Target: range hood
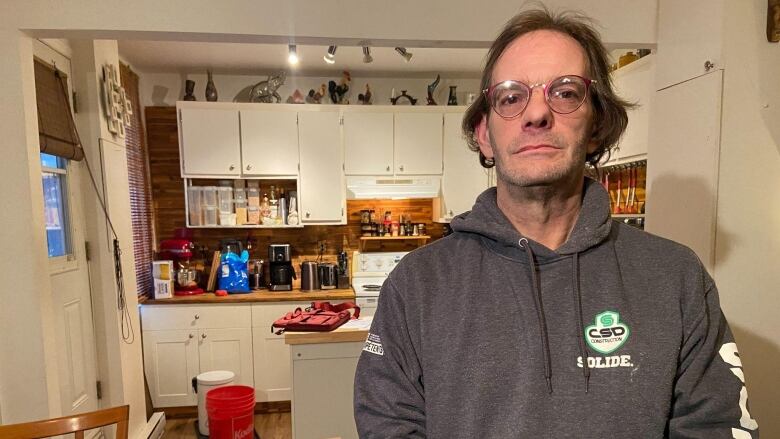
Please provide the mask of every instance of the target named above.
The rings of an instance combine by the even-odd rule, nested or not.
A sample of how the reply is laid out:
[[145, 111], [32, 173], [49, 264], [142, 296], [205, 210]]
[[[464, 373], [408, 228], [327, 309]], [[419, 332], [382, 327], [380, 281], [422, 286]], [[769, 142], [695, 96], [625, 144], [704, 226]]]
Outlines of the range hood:
[[441, 178], [433, 176], [413, 177], [402, 178], [396, 177], [384, 177], [378, 176], [370, 177], [363, 176], [359, 177], [347, 177], [347, 199], [396, 199], [419, 198], [434, 198], [440, 196], [440, 192]]

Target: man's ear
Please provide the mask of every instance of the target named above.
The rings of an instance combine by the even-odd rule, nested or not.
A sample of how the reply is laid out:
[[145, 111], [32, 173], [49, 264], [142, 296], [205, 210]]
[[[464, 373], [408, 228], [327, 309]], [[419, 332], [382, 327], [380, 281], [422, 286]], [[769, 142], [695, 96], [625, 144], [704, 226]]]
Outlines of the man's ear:
[[481, 120], [475, 128], [475, 136], [481, 152], [485, 157], [489, 159], [493, 159], [494, 155], [491, 144], [490, 140], [490, 136], [487, 124], [487, 115], [483, 115]]

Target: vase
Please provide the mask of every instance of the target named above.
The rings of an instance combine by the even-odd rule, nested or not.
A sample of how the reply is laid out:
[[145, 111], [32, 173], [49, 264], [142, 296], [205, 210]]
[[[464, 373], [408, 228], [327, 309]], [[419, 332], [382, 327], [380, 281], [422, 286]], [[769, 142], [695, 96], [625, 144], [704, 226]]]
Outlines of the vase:
[[217, 91], [214, 83], [211, 71], [207, 71], [208, 79], [206, 88], [205, 93], [206, 101], [213, 102], [217, 101], [218, 97]]
[[456, 95], [456, 87], [458, 86], [449, 86], [449, 95], [447, 105], [449, 106], [458, 105], [458, 103]]
[[195, 82], [192, 80], [186, 80], [185, 83], [185, 94], [183, 98], [184, 101], [196, 101], [196, 99], [193, 93], [194, 93]]

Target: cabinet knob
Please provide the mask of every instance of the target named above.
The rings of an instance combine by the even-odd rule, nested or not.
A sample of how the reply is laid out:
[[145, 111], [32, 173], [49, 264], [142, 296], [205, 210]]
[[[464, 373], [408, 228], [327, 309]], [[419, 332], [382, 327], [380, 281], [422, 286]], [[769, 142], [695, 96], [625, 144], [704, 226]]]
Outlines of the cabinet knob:
[[202, 335], [201, 333], [201, 338], [204, 339], [208, 338], [207, 337], [207, 336], [204, 332]]
[[402, 164], [399, 168], [400, 171], [404, 171], [404, 167]]
[[310, 212], [306, 212], [305, 214], [306, 218], [309, 218], [310, 216]]
[[250, 170], [252, 169], [252, 165], [250, 164], [246, 166], [246, 170]]
[[711, 70], [715, 67], [715, 64], [709, 60], [706, 60], [704, 64], [705, 71], [709, 72]]
[[390, 169], [390, 166], [387, 166], [386, 169], [386, 171], [390, 171], [391, 167]]
[[199, 314], [195, 314], [194, 319], [197, 320], [200, 318]]
[[191, 332], [189, 335], [189, 339], [195, 338], [194, 337], [194, 336]]
[[232, 163], [229, 167], [229, 170], [232, 171], [236, 168], [235, 167]]
[[453, 215], [453, 211], [451, 210], [449, 210], [448, 214], [451, 218]]

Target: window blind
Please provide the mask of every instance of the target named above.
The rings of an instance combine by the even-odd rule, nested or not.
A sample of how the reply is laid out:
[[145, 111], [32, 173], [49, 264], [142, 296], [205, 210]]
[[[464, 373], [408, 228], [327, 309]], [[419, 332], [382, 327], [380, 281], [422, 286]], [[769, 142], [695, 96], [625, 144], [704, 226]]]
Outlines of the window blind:
[[154, 240], [152, 214], [152, 205], [147, 158], [147, 148], [143, 125], [141, 119], [141, 111], [139, 95], [139, 78], [128, 66], [120, 63], [120, 81], [133, 108], [130, 125], [125, 127], [125, 139], [127, 155], [132, 229], [138, 296], [152, 295], [153, 284], [151, 263], [153, 259], [153, 246]]
[[38, 59], [34, 59], [34, 70], [39, 132], [40, 152], [50, 154], [67, 159], [79, 161], [83, 159], [83, 151], [79, 143], [75, 128], [72, 124], [66, 84], [67, 75], [54, 67]]

